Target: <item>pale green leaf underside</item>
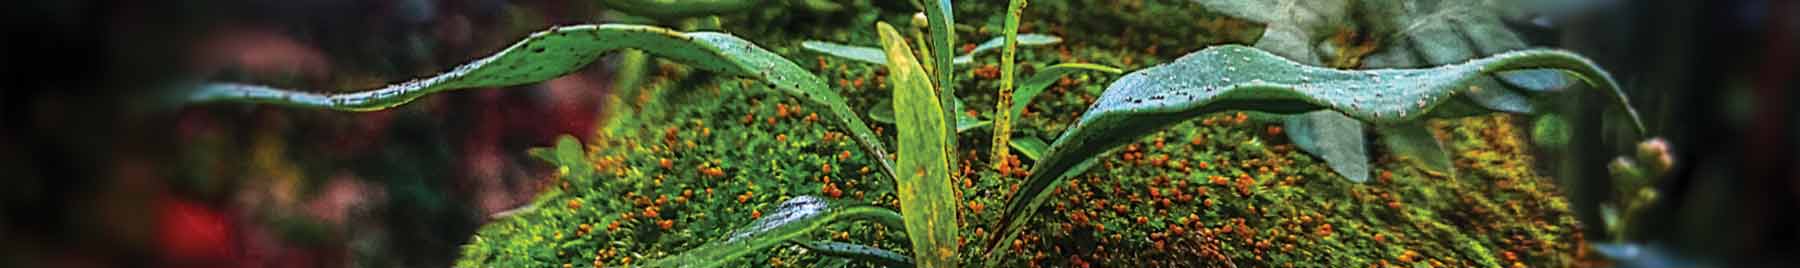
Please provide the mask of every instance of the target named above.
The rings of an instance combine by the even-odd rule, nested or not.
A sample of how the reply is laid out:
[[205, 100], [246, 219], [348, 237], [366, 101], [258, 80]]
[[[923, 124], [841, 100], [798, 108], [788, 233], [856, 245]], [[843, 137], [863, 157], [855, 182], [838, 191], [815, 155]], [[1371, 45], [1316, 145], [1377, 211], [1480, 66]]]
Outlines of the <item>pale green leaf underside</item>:
[[[541, 82], [577, 71], [604, 54], [621, 49], [635, 49], [711, 72], [760, 80], [786, 93], [828, 110], [833, 123], [848, 129], [853, 140], [866, 152], [878, 159], [885, 159], [886, 151], [866, 125], [824, 81], [790, 61], [740, 38], [725, 33], [705, 32], [683, 33], [653, 26], [607, 24], [557, 27], [537, 33], [493, 55], [460, 66], [435, 76], [369, 90], [344, 93], [313, 93], [234, 83], [215, 83], [203, 85], [186, 99], [190, 102], [245, 102], [352, 111], [369, 111], [391, 108], [430, 94], [459, 89], [501, 87]], [[894, 174], [890, 162], [877, 161], [887, 174]]]
[[954, 191], [950, 172], [951, 132], [945, 109], [927, 74], [912, 55], [913, 51], [904, 38], [889, 25], [880, 22], [877, 29], [889, 60], [887, 67], [894, 94], [894, 105], [898, 151], [897, 170], [897, 194], [906, 224], [908, 236], [913, 245], [915, 259], [922, 267], [954, 267], [958, 237], [956, 215], [960, 197]]
[[865, 261], [886, 267], [897, 268], [912, 268], [914, 264], [910, 257], [886, 250], [862, 245], [828, 241], [796, 241], [795, 244], [814, 252], [824, 255], [851, 259]]
[[1369, 161], [1364, 135], [1364, 123], [1332, 110], [1320, 110], [1284, 117], [1283, 122], [1291, 142], [1301, 149], [1321, 159], [1336, 173], [1353, 182], [1366, 182], [1370, 176]]
[[1413, 122], [1410, 123], [1378, 127], [1378, 132], [1381, 136], [1382, 141], [1393, 154], [1401, 158], [1430, 173], [1441, 176], [1455, 176], [1455, 171], [1449, 151], [1443, 145], [1423, 122]]
[[[881, 65], [887, 64], [887, 59], [882, 50], [878, 48], [861, 46], [848, 45], [837, 43], [821, 41], [803, 41], [802, 48], [824, 54], [866, 63]], [[1004, 39], [997, 37], [980, 44], [967, 54], [958, 56], [952, 59], [953, 63], [958, 65], [972, 63], [974, 58], [984, 52], [990, 51], [1002, 47]], [[1055, 44], [1062, 42], [1061, 38], [1055, 36], [1039, 34], [1020, 34], [1018, 38], [1020, 46], [1038, 46]]]
[[774, 211], [716, 241], [685, 251], [673, 256], [647, 262], [644, 267], [689, 267], [693, 268], [718, 267], [745, 255], [765, 249], [802, 236], [809, 232], [834, 223], [855, 220], [870, 220], [892, 228], [901, 228], [903, 223], [900, 214], [890, 209], [845, 201], [835, 201], [813, 196], [797, 196], [783, 203]]
[[802, 42], [802, 48], [815, 52], [861, 62], [880, 65], [886, 65], [887, 63], [885, 52], [878, 48], [872, 47], [849, 45], [831, 42], [810, 40]]
[[1064, 171], [1126, 143], [1165, 127], [1208, 113], [1230, 110], [1242, 110], [1291, 114], [1322, 110], [1333, 110], [1367, 123], [1392, 124], [1415, 121], [1433, 114], [1435, 108], [1459, 97], [1469, 89], [1471, 81], [1501, 71], [1536, 69], [1562, 70], [1613, 96], [1616, 104], [1625, 108], [1640, 133], [1644, 132], [1641, 123], [1610, 76], [1587, 60], [1571, 53], [1552, 50], [1532, 50], [1509, 52], [1461, 63], [1426, 69], [1339, 70], [1302, 65], [1260, 50], [1238, 45], [1226, 45], [1208, 48], [1185, 56], [1171, 63], [1133, 72], [1111, 84], [1089, 111], [1052, 144], [1048, 154], [1034, 166], [1031, 176], [1008, 206], [989, 250], [1005, 249], [995, 241], [1008, 241], [1016, 235], [1024, 217], [1035, 211], [1063, 177]]
[[[1493, 3], [1468, 0], [1435, 2], [1402, 0], [1358, 1], [1352, 8], [1361, 10], [1361, 18], [1354, 21], [1375, 36], [1385, 36], [1380, 52], [1361, 58], [1361, 67], [1368, 69], [1399, 68], [1416, 68], [1457, 63], [1482, 56], [1502, 53], [1528, 47], [1526, 43], [1506, 27], [1495, 12], [1504, 8]], [[1479, 78], [1456, 104], [1438, 108], [1435, 114], [1484, 113], [1489, 110], [1516, 113], [1532, 113], [1538, 109], [1526, 93], [1559, 91], [1570, 86], [1574, 80], [1558, 70], [1516, 70], [1496, 73], [1489, 78]], [[1366, 156], [1352, 156], [1343, 154], [1345, 148], [1364, 148], [1363, 139], [1342, 139], [1338, 142], [1319, 143], [1315, 146], [1299, 143], [1301, 149], [1322, 159], [1337, 172], [1356, 181], [1364, 181], [1368, 175], [1358, 171], [1367, 169]], [[1432, 152], [1428, 149], [1442, 147], [1413, 140], [1398, 140], [1383, 134], [1383, 143], [1393, 151], [1418, 157], [1401, 156], [1422, 165], [1427, 171], [1454, 176], [1447, 159], [1448, 152]], [[1305, 137], [1362, 136], [1360, 127], [1351, 133], [1289, 125], [1287, 133], [1291, 138], [1299, 140]], [[1347, 116], [1306, 118], [1318, 125], [1359, 123]], [[1296, 17], [1272, 17], [1280, 23], [1315, 24], [1334, 24], [1329, 20], [1306, 20]], [[1327, 48], [1319, 57], [1339, 57], [1356, 55], [1337, 55]], [[1334, 30], [1338, 28], [1314, 25], [1300, 28], [1320, 30]], [[1283, 47], [1264, 43], [1280, 40], [1263, 40], [1258, 46]], [[1330, 45], [1336, 45], [1327, 40], [1308, 40]], [[1278, 53], [1284, 55], [1302, 55], [1310, 52]], [[1377, 132], [1390, 132], [1382, 125]], [[1312, 46], [1298, 46], [1293, 49], [1308, 49]], [[1216, 6], [1227, 7], [1224, 3], [1212, 3]]]

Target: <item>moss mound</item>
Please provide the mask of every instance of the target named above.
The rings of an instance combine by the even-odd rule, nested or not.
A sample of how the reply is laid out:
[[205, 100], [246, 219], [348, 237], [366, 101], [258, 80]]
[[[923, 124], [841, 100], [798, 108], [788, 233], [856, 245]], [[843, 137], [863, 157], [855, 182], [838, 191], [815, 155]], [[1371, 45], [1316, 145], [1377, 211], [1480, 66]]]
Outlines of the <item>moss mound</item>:
[[[1376, 179], [1366, 184], [1350, 183], [1286, 141], [1279, 126], [1242, 113], [1224, 113], [1172, 127], [1107, 156], [1104, 163], [1062, 186], [1048, 207], [1031, 221], [1006, 263], [1010, 266], [1195, 267], [1465, 267], [1570, 266], [1579, 261], [1580, 230], [1552, 182], [1531, 169], [1529, 152], [1512, 116], [1500, 115], [1432, 122], [1435, 132], [1451, 146], [1459, 173], [1452, 177], [1431, 176], [1378, 150]], [[489, 223], [466, 247], [459, 267], [625, 267], [692, 248], [717, 238], [796, 195], [860, 200], [895, 208], [894, 187], [840, 130], [822, 121], [817, 110], [754, 82], [718, 78], [660, 61], [642, 88], [615, 90], [609, 119], [587, 139], [585, 162], [564, 166], [581, 172], [567, 172], [529, 210]], [[1065, 62], [1091, 62], [1129, 70], [1147, 67], [1211, 44], [1247, 42], [1256, 38], [1257, 26], [1208, 13], [1184, 1], [1141, 1], [1039, 0], [1027, 11], [1025, 31], [1063, 36], [1064, 44], [1020, 49], [1021, 72]], [[856, 13], [779, 16], [781, 11], [757, 11], [725, 18], [725, 29], [793, 59], [830, 81], [860, 110], [887, 104], [892, 93], [881, 68], [799, 50], [801, 40], [823, 40], [874, 46], [873, 21], [906, 22], [912, 14], [905, 7], [853, 3]], [[972, 263], [1002, 207], [1031, 164], [1029, 158], [1010, 161], [1002, 171], [986, 169], [987, 128], [961, 133], [963, 156], [963, 256]], [[1115, 75], [1092, 73], [1065, 78], [1032, 102], [1014, 134], [1050, 140], [1078, 117]], [[990, 54], [956, 70], [966, 113], [986, 117], [999, 76], [996, 58]], [[901, 232], [866, 222], [833, 226], [810, 235], [815, 239], [842, 241], [908, 253]], [[969, 44], [995, 36], [1003, 3], [970, 3], [958, 5], [960, 43]], [[741, 266], [869, 266], [862, 262], [809, 254], [799, 247], [783, 246], [740, 260]], [[870, 122], [891, 145], [893, 126]]]

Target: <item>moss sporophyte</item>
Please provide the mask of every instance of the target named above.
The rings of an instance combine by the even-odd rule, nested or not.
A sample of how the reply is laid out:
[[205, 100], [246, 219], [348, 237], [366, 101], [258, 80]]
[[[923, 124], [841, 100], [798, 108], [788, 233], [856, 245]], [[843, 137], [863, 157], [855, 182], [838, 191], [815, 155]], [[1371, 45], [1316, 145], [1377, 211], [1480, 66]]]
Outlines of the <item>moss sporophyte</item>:
[[[1448, 37], [1418, 37], [1400, 31], [1288, 35], [1296, 23], [1244, 10], [1255, 1], [1133, 1], [1121, 8], [1183, 14], [1160, 19], [1125, 15], [1103, 0], [1074, 0], [992, 3], [967, 3], [953, 10], [949, 0], [915, 1], [911, 11], [854, 0], [835, 10], [809, 0], [783, 2], [857, 14], [852, 28], [817, 22], [724, 27], [756, 41], [721, 32], [684, 32], [655, 26], [614, 24], [562, 26], [536, 33], [499, 52], [437, 75], [376, 89], [341, 93], [311, 93], [243, 83], [206, 83], [184, 97], [188, 103], [242, 102], [352, 111], [393, 109], [419, 97], [460, 89], [504, 87], [542, 82], [579, 70], [612, 51], [637, 50], [681, 65], [608, 96], [610, 115], [586, 144], [571, 136], [531, 153], [561, 168], [569, 187], [550, 189], [534, 202], [546, 205], [487, 224], [466, 245], [459, 267], [572, 265], [677, 267], [854, 265], [950, 267], [961, 265], [1008, 266], [1297, 266], [1341, 267], [1378, 265], [1459, 266], [1569, 265], [1578, 262], [1579, 230], [1550, 183], [1530, 169], [1517, 132], [1506, 130], [1538, 100], [1582, 92], [1542, 80], [1575, 80], [1608, 95], [1636, 123], [1635, 114], [1606, 72], [1574, 53], [1540, 49], [1510, 49], [1457, 60], [1392, 61], [1386, 48], [1356, 37], [1460, 38], [1472, 31], [1450, 31]], [[1205, 40], [1135, 40], [1110, 31], [1151, 31], [1144, 27], [1189, 27]], [[738, 12], [754, 1], [713, 1], [732, 5], [637, 11], [661, 18]], [[1341, 43], [1343, 53], [1296, 55], [1289, 46], [1314, 47], [1313, 41]], [[1362, 147], [1365, 126], [1373, 126], [1389, 149], [1371, 154]], [[955, 39], [999, 34], [988, 44], [957, 46]], [[986, 16], [988, 23], [959, 24], [951, 14]], [[906, 22], [921, 13], [924, 26], [895, 28], [884, 22]], [[806, 40], [822, 33], [841, 42]], [[1201, 26], [1174, 22], [1205, 17]], [[998, 60], [979, 53], [1001, 48]], [[1176, 58], [1161, 51], [1192, 52]]]

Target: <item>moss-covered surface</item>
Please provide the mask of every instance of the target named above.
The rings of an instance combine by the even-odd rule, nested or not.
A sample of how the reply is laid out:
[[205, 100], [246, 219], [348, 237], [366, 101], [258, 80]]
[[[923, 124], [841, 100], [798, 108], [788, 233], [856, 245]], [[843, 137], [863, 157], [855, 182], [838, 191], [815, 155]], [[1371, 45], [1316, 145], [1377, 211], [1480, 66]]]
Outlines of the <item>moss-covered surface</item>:
[[[1454, 178], [1430, 176], [1377, 150], [1377, 179], [1365, 184], [1352, 184], [1288, 143], [1278, 127], [1241, 114], [1225, 113], [1172, 127], [1106, 157], [1105, 162], [1061, 188], [1046, 209], [1031, 221], [1006, 263], [1010, 266], [1193, 267], [1567, 267], [1578, 261], [1579, 228], [1552, 183], [1532, 170], [1526, 144], [1510, 116], [1501, 115], [1432, 122], [1435, 130], [1452, 147], [1459, 173]], [[586, 136], [589, 163], [567, 168], [596, 170], [595, 176], [562, 176], [531, 210], [487, 224], [466, 248], [460, 266], [525, 267], [618, 267], [665, 256], [714, 240], [792, 196], [811, 195], [860, 200], [895, 208], [894, 184], [838, 129], [821, 120], [818, 110], [752, 81], [723, 79], [660, 62], [642, 89], [619, 90], [603, 128]], [[1038, 0], [1026, 12], [1025, 32], [1051, 33], [1066, 38], [1061, 45], [1021, 49], [1022, 72], [1062, 62], [1092, 62], [1131, 70], [1147, 67], [1214, 43], [1244, 43], [1256, 38], [1257, 26], [1208, 14], [1183, 1]], [[859, 110], [887, 104], [891, 93], [880, 67], [800, 51], [800, 40], [816, 39], [873, 46], [875, 19], [907, 26], [911, 6], [857, 3], [852, 10], [886, 10], [878, 12], [781, 16], [781, 11], [758, 11], [726, 17], [723, 29], [787, 56], [830, 81]], [[987, 128], [962, 133], [959, 144], [963, 150], [962, 256], [972, 264], [1007, 198], [1032, 163], [1024, 158], [1000, 171], [986, 169]], [[1089, 73], [1065, 79], [1034, 100], [1014, 133], [1050, 140], [1075, 119], [1116, 75]], [[990, 54], [956, 71], [966, 111], [986, 117], [997, 82], [996, 59]], [[811, 234], [814, 239], [843, 241], [908, 253], [901, 232], [869, 223], [849, 223]], [[741, 260], [742, 266], [868, 266], [861, 262], [808, 254], [797, 246], [782, 246]], [[960, 2], [961, 44], [995, 36], [1003, 3]], [[873, 124], [892, 148], [892, 125]]]

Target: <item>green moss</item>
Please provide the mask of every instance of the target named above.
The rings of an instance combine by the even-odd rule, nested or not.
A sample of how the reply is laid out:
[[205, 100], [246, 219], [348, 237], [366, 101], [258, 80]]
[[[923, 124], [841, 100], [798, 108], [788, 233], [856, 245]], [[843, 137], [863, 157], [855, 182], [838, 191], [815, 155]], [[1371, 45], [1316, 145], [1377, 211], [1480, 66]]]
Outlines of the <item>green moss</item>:
[[[1030, 266], [1333, 267], [1406, 266], [1465, 267], [1574, 265], [1580, 230], [1551, 182], [1531, 169], [1529, 152], [1512, 116], [1501, 115], [1431, 122], [1434, 132], [1449, 143], [1458, 177], [1434, 177], [1378, 150], [1375, 180], [1355, 185], [1332, 173], [1322, 162], [1295, 149], [1274, 125], [1248, 115], [1226, 113], [1188, 122], [1141, 139], [1058, 190], [1044, 213], [1029, 222], [1007, 265]], [[528, 267], [554, 266], [613, 267], [666, 256], [717, 238], [791, 196], [836, 196], [895, 207], [894, 186], [840, 130], [808, 117], [817, 112], [753, 82], [717, 78], [671, 64], [659, 64], [641, 89], [617, 89], [604, 126], [587, 138], [588, 164], [567, 167], [593, 170], [592, 176], [558, 176], [532, 209], [485, 225], [465, 250], [459, 266]], [[1058, 46], [1020, 49], [1023, 74], [1057, 63], [1088, 62], [1138, 70], [1210, 44], [1247, 42], [1260, 28], [1203, 12], [1184, 1], [1127, 1], [1115, 9], [1073, 8], [1106, 6], [1086, 0], [1039, 0], [1026, 12], [1024, 32], [1051, 33], [1067, 39]], [[727, 17], [727, 30], [795, 60], [828, 80], [859, 111], [887, 102], [891, 93], [882, 67], [812, 54], [799, 49], [800, 40], [820, 39], [859, 45], [874, 45], [873, 21], [906, 22], [913, 10], [887, 10], [747, 24], [731, 22], [760, 18], [755, 14]], [[985, 169], [990, 132], [982, 128], [960, 134], [964, 173], [961, 224], [966, 246], [983, 244], [1014, 186], [1021, 183], [1030, 161], [1008, 164], [1000, 171]], [[1070, 125], [1116, 75], [1084, 72], [1056, 84], [1033, 101], [1014, 132], [1048, 140]], [[986, 116], [994, 103], [996, 58], [990, 55], [955, 71], [966, 111]], [[910, 255], [900, 231], [857, 222], [814, 233], [811, 238], [873, 246]], [[809, 254], [796, 246], [784, 246], [743, 259], [743, 266], [866, 266], [870, 264]], [[984, 40], [997, 30], [1003, 4], [967, 2], [957, 7], [958, 15], [974, 31], [962, 31], [959, 40]], [[893, 144], [893, 125], [872, 123], [887, 144]], [[1149, 34], [1163, 31], [1207, 33], [1176, 38]], [[1163, 16], [1133, 16], [1132, 9], [1170, 13]], [[861, 2], [849, 10], [875, 10]]]

